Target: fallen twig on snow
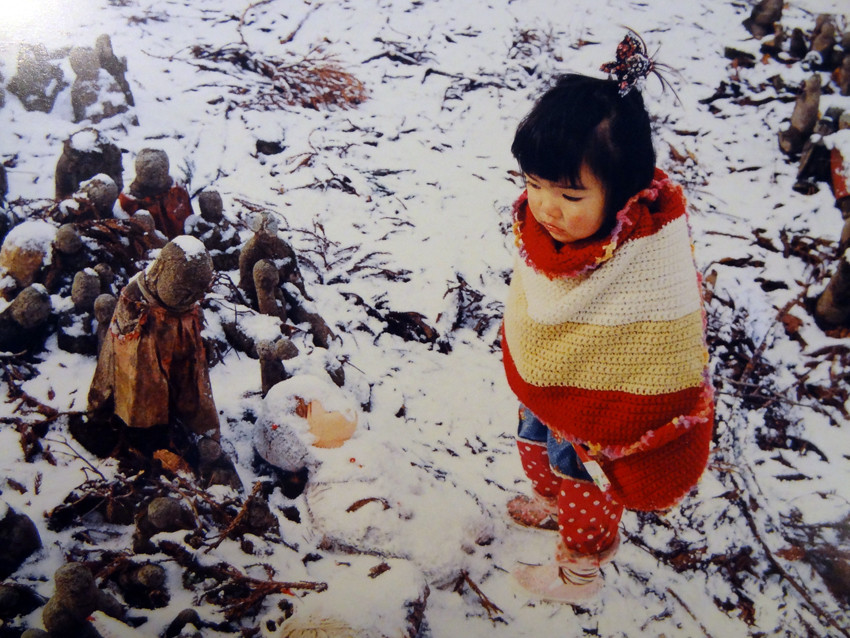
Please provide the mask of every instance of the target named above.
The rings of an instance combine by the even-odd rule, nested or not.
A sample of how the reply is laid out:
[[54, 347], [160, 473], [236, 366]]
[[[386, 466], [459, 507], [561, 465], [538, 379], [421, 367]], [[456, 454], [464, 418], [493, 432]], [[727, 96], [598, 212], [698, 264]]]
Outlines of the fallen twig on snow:
[[711, 635], [701, 621], [697, 618], [689, 607], [682, 599], [679, 595], [675, 593], [669, 586], [666, 590], [668, 594], [672, 596], [685, 610], [699, 626], [703, 633], [707, 638], [711, 638]]
[[246, 499], [237, 515], [233, 518], [226, 528], [219, 533], [215, 542], [206, 548], [205, 553], [209, 553], [213, 549], [217, 548], [241, 523], [248, 514], [250, 502], [260, 491], [262, 487], [262, 483], [258, 481], [254, 485], [251, 493]]
[[182, 567], [186, 569], [203, 581], [211, 579], [217, 583], [205, 591], [201, 596], [223, 607], [225, 617], [229, 620], [239, 619], [255, 611], [268, 595], [276, 594], [293, 595], [293, 590], [301, 590], [322, 592], [327, 589], [327, 583], [304, 581], [275, 581], [271, 579], [272, 567], [264, 566], [270, 576], [268, 580], [260, 580], [246, 575], [228, 563], [222, 562], [212, 565], [202, 565], [194, 554], [181, 544], [170, 541], [161, 541], [157, 546], [159, 550], [172, 558]]
[[[815, 601], [804, 587], [784, 569], [764, 540], [759, 531], [751, 510], [750, 506], [739, 497], [734, 500], [743, 514], [754, 537], [758, 542], [771, 566], [783, 580], [794, 588], [811, 608], [821, 621], [832, 627], [846, 637], [850, 638], [850, 631], [838, 625], [837, 621], [819, 605]], [[742, 490], [734, 476], [730, 475], [729, 477], [736, 491], [740, 494]]]
[[494, 614], [500, 614], [504, 611], [489, 599], [471, 578], [466, 570], [462, 570], [455, 582], [454, 591], [461, 595], [465, 583], [477, 596], [482, 605], [487, 612], [490, 619], [494, 621]]

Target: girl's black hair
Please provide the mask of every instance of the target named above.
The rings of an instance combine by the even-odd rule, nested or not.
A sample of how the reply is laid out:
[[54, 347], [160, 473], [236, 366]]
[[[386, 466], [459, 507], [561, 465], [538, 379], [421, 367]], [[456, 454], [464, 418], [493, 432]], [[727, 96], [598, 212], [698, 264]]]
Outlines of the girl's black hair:
[[652, 143], [650, 119], [639, 91], [634, 89], [624, 96], [620, 96], [617, 82], [573, 74], [559, 76], [554, 86], [544, 93], [518, 126], [511, 149], [523, 172], [550, 181], [572, 185], [580, 184], [580, 172], [583, 162], [604, 186], [607, 228], [613, 223], [616, 214], [632, 196], [649, 185], [653, 177], [656, 158]]

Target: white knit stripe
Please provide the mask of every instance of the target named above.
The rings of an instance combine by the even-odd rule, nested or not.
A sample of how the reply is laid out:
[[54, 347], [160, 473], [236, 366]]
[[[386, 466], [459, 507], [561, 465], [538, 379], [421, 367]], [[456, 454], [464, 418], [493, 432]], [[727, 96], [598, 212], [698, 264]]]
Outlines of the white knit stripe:
[[613, 326], [636, 322], [673, 320], [700, 310], [702, 305], [699, 288], [696, 284], [696, 274], [686, 217], [680, 215], [654, 234], [627, 242], [618, 249], [613, 257], [584, 278], [566, 278], [551, 280], [544, 275], [536, 272], [521, 259], [517, 260], [515, 276], [520, 278], [528, 301], [529, 317], [537, 322], [548, 325], [556, 325], [567, 322], [605, 326]]

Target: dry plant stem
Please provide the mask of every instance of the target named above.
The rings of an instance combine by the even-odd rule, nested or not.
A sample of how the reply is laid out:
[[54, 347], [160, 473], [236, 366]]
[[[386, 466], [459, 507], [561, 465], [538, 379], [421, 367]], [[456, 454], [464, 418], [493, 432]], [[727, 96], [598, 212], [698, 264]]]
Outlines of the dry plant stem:
[[236, 599], [225, 606], [224, 612], [227, 619], [232, 620], [241, 618], [261, 603], [266, 596], [273, 594], [292, 595], [292, 590], [301, 590], [321, 592], [327, 589], [327, 583], [306, 581], [288, 582], [255, 579], [244, 574], [230, 564], [222, 562], [211, 566], [201, 565], [196, 558], [184, 545], [170, 541], [163, 541], [158, 544], [159, 550], [174, 559], [179, 565], [204, 578], [212, 578], [222, 583], [206, 591], [203, 597], [210, 597], [223, 587], [223, 580], [246, 588], [251, 593], [244, 597]]
[[[740, 380], [745, 381], [751, 374], [758, 360], [767, 348], [769, 341], [766, 335], [765, 336], [741, 374]], [[804, 290], [793, 299], [786, 303], [777, 313], [774, 319], [774, 323], [778, 323], [794, 306], [799, 304], [804, 299], [806, 294], [806, 290]]]
[[707, 630], [706, 628], [698, 618], [694, 614], [686, 603], [682, 600], [680, 596], [675, 593], [671, 588], [667, 588], [666, 590], [669, 595], [676, 599], [679, 603], [692, 618], [699, 626], [704, 635], [708, 638], [712, 638], [711, 634]]
[[241, 14], [237, 28], [240, 38], [241, 43], [247, 46], [247, 43], [244, 37], [243, 30], [245, 19], [249, 11], [265, 4], [269, 4], [272, 0], [257, 0], [259, 1], [249, 4]]
[[213, 509], [222, 512], [224, 511], [224, 507], [219, 503], [210, 498], [205, 491], [200, 490], [180, 476], [176, 476], [174, 480], [176, 481], [176, 485], [164, 479], [162, 480], [162, 484], [168, 488], [172, 489], [181, 495], [187, 504], [192, 510], [197, 520], [201, 518], [196, 506], [191, 497], [193, 496], [202, 500]]
[[13, 411], [18, 412], [22, 405], [33, 409], [52, 421], [60, 416], [60, 412], [54, 408], [42, 403], [24, 391], [17, 382], [16, 376], [6, 363], [4, 363], [2, 379], [7, 383], [9, 394], [13, 399], [20, 399], [20, 402]]
[[346, 509], [346, 512], [354, 512], [358, 510], [367, 504], [371, 502], [377, 502], [382, 504], [384, 511], [388, 510], [390, 506], [389, 502], [385, 499], [380, 497], [368, 497], [356, 501]]
[[67, 439], [61, 441], [53, 439], [45, 438], [44, 440], [50, 443], [54, 443], [59, 445], [63, 445], [68, 448], [71, 452], [69, 455], [83, 462], [90, 469], [98, 475], [102, 480], [107, 481], [105, 475], [98, 470], [94, 465], [69, 443]]
[[[750, 508], [742, 499], [738, 498], [739, 509], [743, 514], [753, 535], [760, 545], [773, 569], [798, 592], [819, 618], [848, 638], [850, 638], [850, 631], [839, 626], [835, 619], [814, 601], [805, 588], [782, 567], [760, 534]], [[729, 477], [735, 490], [740, 494], [742, 490], [734, 476], [730, 475]]]
[[478, 597], [482, 605], [487, 612], [490, 619], [493, 620], [494, 614], [504, 613], [501, 609], [488, 598], [471, 578], [466, 570], [462, 570], [459, 575], [454, 590], [456, 592], [461, 594], [463, 585], [465, 582]]
[[246, 498], [240, 511], [227, 526], [218, 536], [216, 541], [205, 549], [204, 553], [208, 553], [213, 549], [217, 548], [242, 521], [248, 513], [248, 506], [250, 502], [260, 491], [262, 487], [262, 483], [258, 481], [254, 485], [251, 494]]

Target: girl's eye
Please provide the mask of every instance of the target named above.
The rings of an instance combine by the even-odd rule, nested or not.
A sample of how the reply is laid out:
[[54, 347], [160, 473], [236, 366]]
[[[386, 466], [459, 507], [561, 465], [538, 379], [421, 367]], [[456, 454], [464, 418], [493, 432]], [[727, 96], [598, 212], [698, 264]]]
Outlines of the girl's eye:
[[564, 194], [561, 196], [566, 200], [572, 202], [576, 202], [581, 201], [581, 197], [572, 196]]

